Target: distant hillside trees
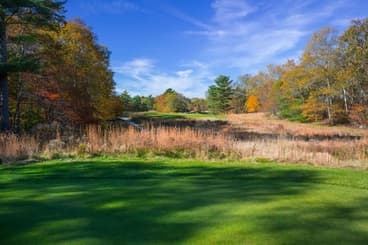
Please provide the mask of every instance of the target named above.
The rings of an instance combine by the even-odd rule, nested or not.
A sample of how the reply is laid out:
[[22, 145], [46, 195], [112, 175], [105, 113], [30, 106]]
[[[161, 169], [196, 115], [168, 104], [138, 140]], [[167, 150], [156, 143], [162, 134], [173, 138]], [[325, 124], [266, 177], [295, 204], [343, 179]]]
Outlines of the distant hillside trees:
[[128, 112], [140, 112], [152, 110], [154, 109], [154, 99], [151, 95], [146, 97], [137, 95], [133, 97], [132, 98], [126, 90], [120, 95], [121, 104], [122, 102], [123, 111]]
[[183, 95], [170, 88], [169, 88], [162, 94], [158, 96], [154, 99], [154, 109], [161, 112], [185, 112], [189, 111], [190, 101], [191, 100], [187, 98]]
[[207, 100], [202, 98], [192, 98], [190, 101], [189, 108], [187, 108], [191, 111], [196, 112], [204, 112], [208, 111], [207, 104]]

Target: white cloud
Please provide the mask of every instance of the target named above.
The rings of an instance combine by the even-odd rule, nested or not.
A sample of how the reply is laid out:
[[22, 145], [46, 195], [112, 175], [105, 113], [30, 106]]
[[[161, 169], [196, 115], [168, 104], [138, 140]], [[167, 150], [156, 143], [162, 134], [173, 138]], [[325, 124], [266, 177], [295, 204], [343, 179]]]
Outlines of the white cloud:
[[121, 74], [123, 74], [134, 78], [139, 79], [141, 75], [147, 74], [151, 72], [154, 66], [154, 61], [151, 59], [142, 58], [138, 58], [132, 60], [125, 63], [121, 66], [113, 68], [114, 72]]
[[163, 93], [167, 88], [171, 88], [189, 97], [204, 97], [206, 91], [208, 86], [208, 83], [213, 77], [209, 70], [207, 65], [197, 61], [193, 61], [192, 63], [181, 65], [175, 72], [167, 73], [160, 71], [154, 66], [153, 60], [144, 58], [139, 58], [124, 63], [120, 66], [113, 68], [114, 72], [122, 77], [118, 82], [117, 91], [122, 91], [124, 88], [134, 95], [136, 94], [143, 95], [157, 95]]

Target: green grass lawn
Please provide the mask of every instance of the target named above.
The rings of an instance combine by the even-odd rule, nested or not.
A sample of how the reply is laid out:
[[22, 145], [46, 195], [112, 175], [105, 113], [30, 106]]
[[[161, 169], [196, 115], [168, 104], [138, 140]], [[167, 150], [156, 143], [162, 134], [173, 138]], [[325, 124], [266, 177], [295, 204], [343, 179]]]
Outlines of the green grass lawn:
[[168, 119], [215, 119], [219, 120], [226, 119], [226, 115], [203, 114], [191, 113], [193, 114], [187, 113], [171, 113], [153, 112], [143, 112], [139, 113], [134, 113], [132, 118], [137, 117], [153, 118]]
[[252, 163], [206, 162], [183, 160], [157, 159], [126, 159], [102, 159], [54, 161], [24, 166], [0, 167], [0, 244], [214, 244], [368, 244], [368, 172], [348, 169], [328, 169], [305, 166], [283, 166], [270, 163]]

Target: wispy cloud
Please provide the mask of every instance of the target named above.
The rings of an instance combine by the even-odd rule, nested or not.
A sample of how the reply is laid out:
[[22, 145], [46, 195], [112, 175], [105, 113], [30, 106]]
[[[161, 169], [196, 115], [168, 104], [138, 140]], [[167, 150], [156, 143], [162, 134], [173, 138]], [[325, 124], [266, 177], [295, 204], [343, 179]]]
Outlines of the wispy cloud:
[[316, 4], [316, 0], [300, 1], [281, 0], [277, 2], [259, 2], [255, 4], [251, 4], [246, 0], [214, 0], [212, 4], [212, 8], [214, 12], [212, 19], [208, 20], [210, 28], [201, 28], [185, 31], [185, 33], [191, 35], [195, 38], [196, 36], [205, 37], [208, 43], [204, 56], [209, 57], [213, 66], [230, 68], [242, 70], [244, 72], [254, 72], [269, 63], [278, 63], [286, 61], [286, 59], [296, 57], [304, 47], [306, 39], [316, 30], [316, 25], [323, 21], [328, 22], [332, 22], [336, 12], [342, 9], [347, 3], [344, 1], [324, 2]]
[[155, 65], [155, 60], [144, 58], [137, 58], [126, 62], [119, 66], [113, 68], [114, 72], [120, 77], [117, 83], [118, 91], [122, 91], [122, 88], [126, 89], [133, 94], [154, 95], [162, 94], [167, 88], [171, 88], [190, 97], [204, 97], [204, 91], [206, 91], [208, 84], [208, 79], [213, 79], [213, 76], [206, 65], [197, 61], [194, 61], [190, 63], [180, 65], [176, 71], [169, 73], [159, 71]]
[[83, 8], [85, 14], [93, 15], [94, 14], [120, 14], [124, 12], [130, 11], [134, 11], [145, 12], [145, 10], [134, 2], [127, 0], [114, 0], [110, 1], [98, 0], [83, 0], [79, 2], [82, 10]]
[[166, 6], [161, 9], [161, 10], [170, 15], [183, 21], [191, 24], [199, 28], [205, 29], [208, 30], [212, 29], [212, 27], [204, 22], [200, 20], [190, 16], [181, 11], [180, 11], [176, 8], [172, 6]]
[[226, 24], [232, 21], [241, 19], [247, 16], [247, 15], [255, 10], [255, 8], [250, 6], [246, 1], [232, 0], [231, 1], [227, 0], [215, 0], [212, 5], [212, 6], [215, 10], [215, 20], [218, 24], [223, 25], [221, 24]]

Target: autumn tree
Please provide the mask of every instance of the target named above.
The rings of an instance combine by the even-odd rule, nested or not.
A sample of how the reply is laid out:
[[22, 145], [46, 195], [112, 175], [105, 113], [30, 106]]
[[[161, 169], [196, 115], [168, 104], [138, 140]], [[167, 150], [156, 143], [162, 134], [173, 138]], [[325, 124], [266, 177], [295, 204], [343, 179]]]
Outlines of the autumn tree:
[[273, 85], [280, 80], [282, 75], [283, 70], [282, 66], [268, 65], [266, 71], [261, 71], [257, 74], [249, 79], [247, 83], [247, 93], [256, 96], [258, 100], [259, 104], [259, 110], [267, 112], [275, 113], [278, 107], [278, 101], [275, 96], [276, 96], [276, 88], [278, 87]]
[[47, 36], [52, 40], [47, 45], [41, 46], [42, 54], [42, 65], [37, 83], [33, 88], [33, 94], [37, 96], [39, 102], [44, 109], [44, 115], [46, 123], [54, 120], [65, 123], [79, 124], [92, 123], [114, 118], [118, 113], [119, 104], [117, 104], [118, 98], [114, 91], [115, 86], [112, 72], [109, 67], [109, 61], [110, 53], [106, 47], [98, 44], [97, 39], [89, 27], [79, 20], [71, 20], [64, 24], [58, 32], [47, 32]]
[[233, 84], [233, 94], [230, 105], [233, 113], [242, 113], [246, 111], [244, 105], [246, 101], [247, 90], [248, 88], [248, 84], [249, 80], [253, 77], [249, 74], [240, 75], [237, 82]]
[[360, 123], [368, 124], [368, 47], [368, 18], [361, 20], [356, 20], [352, 21], [352, 25], [347, 29], [339, 39], [340, 43], [339, 47], [340, 61], [341, 68], [339, 74], [340, 87], [342, 91], [342, 95], [344, 99], [345, 110], [348, 112], [350, 120]]
[[[304, 115], [313, 118], [313, 111], [317, 112], [323, 110], [324, 110], [331, 125], [340, 111], [335, 102], [338, 98], [339, 92], [336, 88], [336, 65], [335, 61], [336, 54], [336, 50], [338, 43], [338, 39], [337, 30], [327, 27], [322, 29], [318, 32], [314, 33], [305, 50], [302, 59], [301, 64], [306, 72], [310, 74], [310, 78], [307, 86], [312, 89], [312, 91], [309, 96], [310, 98], [303, 107], [304, 109]], [[320, 103], [308, 103], [311, 101], [317, 101]]]
[[160, 95], [155, 98], [154, 107], [157, 111], [164, 112], [184, 112], [188, 111], [189, 103], [190, 105], [190, 100], [183, 95], [170, 88]]
[[190, 107], [189, 109], [196, 112], [203, 112], [207, 111], [207, 100], [202, 98], [192, 98], [190, 102]]
[[[246, 91], [248, 95], [254, 95], [247, 98], [252, 102], [257, 98], [258, 102], [252, 103], [259, 105], [259, 110], [270, 112], [280, 117], [301, 122], [326, 120], [329, 124], [344, 123], [349, 119], [351, 123], [368, 124], [368, 60], [368, 18], [363, 20], [354, 20], [349, 28], [339, 37], [336, 29], [328, 27], [323, 28], [318, 32], [314, 33], [307, 45], [300, 60], [295, 62], [291, 60], [282, 65], [274, 66], [268, 66], [265, 71], [261, 71], [246, 81]], [[212, 87], [211, 94], [216, 95], [216, 87]]]
[[65, 111], [74, 122], [86, 123], [109, 119], [115, 116], [109, 110], [109, 105], [113, 98], [113, 92], [115, 85], [113, 78], [113, 74], [109, 67], [110, 51], [104, 46], [98, 44], [97, 39], [89, 27], [85, 25], [82, 21], [77, 19], [69, 22], [65, 25], [60, 33], [56, 38], [61, 43], [64, 54], [63, 59], [64, 65], [57, 69], [61, 69], [58, 75], [59, 87], [63, 94], [63, 98], [67, 103], [67, 107]]
[[[1, 127], [4, 131], [10, 129], [9, 116], [9, 95], [8, 74], [12, 72], [25, 70], [29, 68], [26, 64], [27, 59], [17, 60], [14, 62], [9, 62], [8, 51], [8, 30], [14, 25], [19, 25], [26, 26], [30, 28], [51, 27], [63, 20], [62, 11], [63, 13], [63, 2], [50, 0], [13, 0], [11, 1], [2, 1], [0, 4], [0, 52], [1, 56], [0, 79], [0, 83], [2, 102], [2, 120]], [[23, 38], [21, 34], [17, 37]]]
[[277, 115], [282, 118], [288, 119], [291, 121], [297, 121], [306, 122], [308, 119], [303, 116], [301, 106], [304, 104], [308, 97], [310, 92], [310, 89], [307, 84], [310, 79], [308, 75], [300, 64], [296, 64], [295, 60], [290, 60], [285, 64], [283, 66], [283, 72], [279, 84], [275, 84], [274, 87], [279, 86], [279, 110]]
[[257, 96], [253, 95], [249, 95], [246, 101], [245, 106], [247, 112], [249, 113], [258, 112], [260, 108], [260, 106]]

